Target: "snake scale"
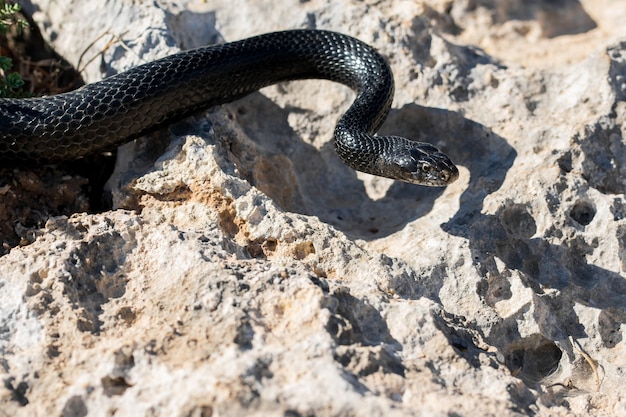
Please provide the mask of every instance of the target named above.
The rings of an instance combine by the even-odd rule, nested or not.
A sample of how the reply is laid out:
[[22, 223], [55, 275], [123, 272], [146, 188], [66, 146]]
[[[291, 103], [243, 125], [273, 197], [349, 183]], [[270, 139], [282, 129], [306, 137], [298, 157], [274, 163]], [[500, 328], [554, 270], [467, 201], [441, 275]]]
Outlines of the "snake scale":
[[334, 146], [342, 161], [355, 170], [416, 184], [444, 187], [458, 177], [458, 171], [449, 157], [430, 144], [395, 136], [379, 136], [375, 134], [389, 112], [394, 92], [393, 75], [384, 58], [370, 46], [354, 38], [339, 33], [319, 30], [291, 30], [265, 34], [229, 43], [214, 45], [178, 53], [134, 68], [67, 93], [39, 98], [15, 99], [0, 99], [0, 159], [9, 162], [51, 163], [81, 158], [91, 154], [106, 151], [208, 107], [230, 102], [277, 82], [300, 79], [327, 79], [344, 84], [356, 91], [357, 95], [353, 103], [339, 120], [334, 131]]

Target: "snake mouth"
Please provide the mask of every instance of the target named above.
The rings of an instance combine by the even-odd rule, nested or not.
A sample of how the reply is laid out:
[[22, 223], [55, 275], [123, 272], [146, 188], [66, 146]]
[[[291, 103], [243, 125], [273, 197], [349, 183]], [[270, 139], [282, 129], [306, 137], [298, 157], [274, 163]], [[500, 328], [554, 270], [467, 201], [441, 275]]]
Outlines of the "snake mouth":
[[449, 185], [457, 179], [459, 175], [455, 166], [453, 169], [430, 169], [425, 172], [415, 173], [405, 180], [407, 182], [419, 185], [433, 187], [444, 187]]
[[408, 183], [424, 186], [435, 187], [444, 187], [449, 185], [458, 179], [459, 175], [457, 167], [453, 164], [445, 167], [432, 165], [428, 163], [422, 163], [417, 166], [417, 168], [410, 171], [404, 171], [401, 173], [396, 173], [395, 178]]
[[[408, 152], [396, 152], [390, 159], [380, 158], [374, 170], [370, 171], [370, 173], [417, 185], [436, 187], [444, 187], [452, 183], [458, 179], [459, 175], [458, 169], [447, 155], [437, 150], [430, 153], [412, 150], [413, 152], [407, 156]], [[431, 144], [427, 147], [434, 148]], [[419, 155], [419, 159], [414, 156]]]
[[[458, 179], [459, 175], [458, 169], [448, 156], [430, 145], [422, 146], [421, 157], [419, 160], [413, 160], [410, 166], [404, 166], [405, 170], [403, 180], [410, 183], [426, 186], [439, 187], [444, 187], [452, 183]], [[424, 154], [424, 149], [431, 152]]]
[[434, 186], [441, 187], [446, 186], [452, 183], [458, 179], [459, 175], [458, 169], [453, 164], [450, 168], [438, 170], [433, 172], [433, 175], [428, 176], [425, 181], [420, 184], [424, 185]]
[[447, 185], [448, 185], [456, 181], [459, 177], [459, 172], [457, 167], [453, 164], [451, 164], [449, 168], [441, 170], [439, 177]]

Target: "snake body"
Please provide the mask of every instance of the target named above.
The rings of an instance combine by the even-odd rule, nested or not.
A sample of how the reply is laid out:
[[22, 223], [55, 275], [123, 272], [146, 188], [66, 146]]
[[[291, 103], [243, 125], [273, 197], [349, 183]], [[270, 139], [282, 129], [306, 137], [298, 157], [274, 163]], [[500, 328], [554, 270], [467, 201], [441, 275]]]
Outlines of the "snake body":
[[291, 80], [315, 78], [332, 80], [347, 85], [358, 93], [353, 103], [337, 123], [334, 133], [335, 148], [343, 162], [354, 169], [372, 174], [421, 185], [444, 186], [458, 178], [458, 170], [446, 155], [432, 145], [395, 136], [380, 136], [374, 135], [387, 115], [391, 105], [394, 89], [392, 72], [383, 57], [370, 46], [354, 38], [338, 33], [319, 30], [293, 30], [266, 34], [230, 43], [209, 46], [172, 55], [134, 68], [67, 93], [41, 98], [15, 99], [0, 99], [0, 160], [46, 163], [76, 159], [113, 148], [187, 116], [201, 109], [235, 100], [274, 83]]

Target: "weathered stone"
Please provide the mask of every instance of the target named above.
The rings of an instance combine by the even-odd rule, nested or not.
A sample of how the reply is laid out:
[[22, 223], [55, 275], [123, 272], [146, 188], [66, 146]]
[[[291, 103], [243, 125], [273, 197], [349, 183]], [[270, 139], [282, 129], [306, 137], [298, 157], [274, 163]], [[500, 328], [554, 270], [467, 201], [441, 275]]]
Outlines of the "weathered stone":
[[71, 61], [103, 54], [84, 68], [89, 81], [177, 50], [279, 29], [306, 27], [330, 29], [352, 34], [377, 47], [390, 61], [397, 83], [394, 107], [381, 132], [428, 140], [443, 148], [460, 166], [461, 178], [446, 189], [427, 189], [355, 173], [340, 163], [329, 141], [335, 121], [354, 97], [347, 88], [323, 81], [287, 82], [181, 122], [156, 135], [168, 143], [158, 152], [148, 146], [154, 136], [122, 148], [116, 173], [109, 184], [116, 210], [51, 219], [28, 246], [13, 248], [0, 262], [0, 415], [334, 416], [455, 415], [621, 416], [626, 408], [625, 371], [626, 292], [625, 105], [626, 9], [609, 0], [541, 2], [351, 1], [182, 1], [177, 3], [103, 0], [96, 14], [86, 1], [33, 2], [30, 8], [48, 38]]

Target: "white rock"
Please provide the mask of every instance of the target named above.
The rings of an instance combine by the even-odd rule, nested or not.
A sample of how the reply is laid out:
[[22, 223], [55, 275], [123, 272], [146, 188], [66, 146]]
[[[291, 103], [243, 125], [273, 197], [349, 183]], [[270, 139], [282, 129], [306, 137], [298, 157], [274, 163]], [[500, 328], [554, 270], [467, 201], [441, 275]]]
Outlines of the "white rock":
[[626, 36], [623, 26], [626, 10], [607, 0], [572, 2], [483, 2], [401, 1], [200, 1], [160, 2], [103, 0], [95, 14], [91, 2], [34, 0], [30, 10], [58, 51], [75, 63], [81, 55], [97, 58], [84, 68], [89, 82], [184, 48], [281, 29], [308, 27], [336, 30], [354, 35], [378, 48], [390, 60], [397, 82], [394, 108], [381, 132], [429, 140], [445, 149], [460, 166], [461, 178], [446, 189], [426, 189], [357, 174], [341, 164], [329, 141], [335, 121], [354, 97], [347, 88], [318, 80], [278, 85], [172, 126], [172, 143], [156, 161], [132, 143], [120, 151], [120, 164], [111, 185], [117, 211], [52, 219], [31, 246], [13, 248], [0, 262], [0, 415], [326, 416], [463, 415], [620, 416], [626, 408], [624, 384], [626, 315], [626, 202], [624, 121]]

